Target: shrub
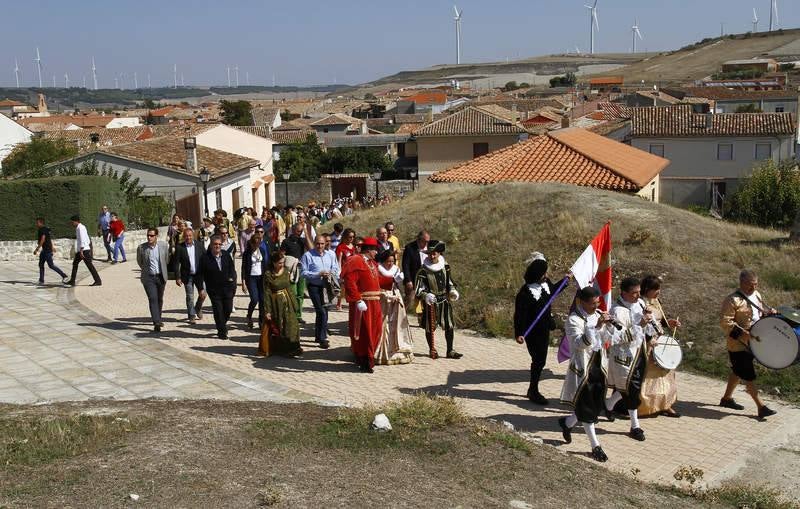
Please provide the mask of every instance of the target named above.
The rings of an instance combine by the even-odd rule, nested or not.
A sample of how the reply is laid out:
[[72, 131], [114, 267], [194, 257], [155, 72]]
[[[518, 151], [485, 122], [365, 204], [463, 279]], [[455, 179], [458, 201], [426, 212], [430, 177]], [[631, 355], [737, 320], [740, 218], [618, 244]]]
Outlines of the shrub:
[[733, 195], [726, 206], [725, 217], [735, 221], [744, 222], [760, 226], [778, 228], [786, 228], [791, 226], [800, 207], [800, 175], [795, 168], [795, 163], [791, 161], [779, 163], [769, 160], [756, 167], [752, 173]]

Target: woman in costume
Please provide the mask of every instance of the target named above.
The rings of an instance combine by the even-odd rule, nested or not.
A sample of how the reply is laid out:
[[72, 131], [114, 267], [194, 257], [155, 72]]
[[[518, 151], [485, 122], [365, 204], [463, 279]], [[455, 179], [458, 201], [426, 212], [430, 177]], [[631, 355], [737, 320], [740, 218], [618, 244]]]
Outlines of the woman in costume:
[[266, 356], [273, 354], [279, 354], [291, 356], [300, 356], [304, 352], [300, 346], [299, 331], [299, 325], [297, 319], [297, 300], [291, 288], [290, 272], [284, 268], [285, 256], [282, 252], [278, 251], [270, 257], [268, 270], [264, 276], [264, 304], [265, 320], [258, 349], [258, 355]]
[[400, 289], [403, 283], [403, 274], [395, 263], [397, 259], [392, 249], [381, 252], [376, 258], [379, 272], [379, 282], [381, 289], [381, 304], [383, 320], [382, 335], [375, 353], [375, 360], [377, 364], [405, 364], [413, 361], [413, 353], [412, 342], [402, 293]]
[[677, 389], [675, 371], [663, 368], [655, 362], [652, 352], [659, 335], [666, 333], [670, 329], [674, 329], [681, 326], [680, 322], [676, 319], [667, 319], [659, 299], [662, 282], [656, 275], [645, 276], [641, 283], [641, 294], [645, 303], [652, 311], [654, 321], [657, 325], [656, 334], [647, 337], [648, 343], [647, 368], [640, 395], [641, 401], [638, 410], [638, 415], [662, 415], [670, 417], [681, 417], [672, 407], [677, 399]]

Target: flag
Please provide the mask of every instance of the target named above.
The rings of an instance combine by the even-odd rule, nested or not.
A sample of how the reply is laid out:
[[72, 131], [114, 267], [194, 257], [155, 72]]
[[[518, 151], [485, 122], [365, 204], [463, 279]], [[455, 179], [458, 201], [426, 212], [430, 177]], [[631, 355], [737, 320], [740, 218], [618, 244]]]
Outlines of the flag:
[[[595, 287], [601, 292], [599, 308], [607, 312], [610, 308], [612, 297], [612, 272], [610, 263], [611, 241], [610, 222], [605, 224], [600, 231], [579, 257], [570, 269], [578, 286], [578, 290], [590, 285]], [[565, 336], [561, 341], [558, 352], [558, 363], [564, 362], [571, 357], [570, 345]]]

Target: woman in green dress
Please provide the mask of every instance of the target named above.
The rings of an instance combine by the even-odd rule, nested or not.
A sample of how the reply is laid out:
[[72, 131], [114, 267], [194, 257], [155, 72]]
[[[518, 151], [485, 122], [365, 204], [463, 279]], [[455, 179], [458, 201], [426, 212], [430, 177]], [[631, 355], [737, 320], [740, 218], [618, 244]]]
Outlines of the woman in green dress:
[[262, 331], [257, 355], [265, 356], [276, 354], [296, 356], [303, 354], [299, 339], [299, 327], [296, 310], [297, 302], [295, 297], [291, 290], [290, 272], [284, 269], [285, 254], [276, 251], [269, 261], [269, 269], [264, 276], [264, 303], [265, 321]]

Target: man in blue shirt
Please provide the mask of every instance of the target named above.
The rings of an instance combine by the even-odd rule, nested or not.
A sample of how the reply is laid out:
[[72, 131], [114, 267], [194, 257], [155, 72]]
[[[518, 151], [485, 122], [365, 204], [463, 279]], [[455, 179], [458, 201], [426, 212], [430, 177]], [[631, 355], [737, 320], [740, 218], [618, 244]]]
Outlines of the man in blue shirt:
[[328, 311], [324, 304], [323, 297], [327, 278], [334, 278], [338, 281], [340, 270], [334, 252], [325, 249], [326, 241], [323, 235], [319, 235], [314, 239], [313, 249], [305, 253], [300, 260], [301, 270], [301, 275], [306, 281], [308, 292], [314, 306], [316, 314], [315, 327], [315, 339], [319, 344], [320, 348], [326, 349], [330, 346], [327, 337]]
[[98, 216], [98, 229], [101, 233], [104, 245], [107, 252], [107, 262], [110, 262], [112, 258], [111, 236], [109, 224], [112, 218], [107, 205], [103, 205]]

